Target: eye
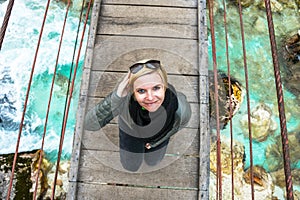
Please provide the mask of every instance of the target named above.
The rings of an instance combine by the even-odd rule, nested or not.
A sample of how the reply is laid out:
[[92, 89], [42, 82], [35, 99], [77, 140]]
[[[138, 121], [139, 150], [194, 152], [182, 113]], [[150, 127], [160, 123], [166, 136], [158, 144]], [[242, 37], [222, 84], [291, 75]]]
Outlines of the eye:
[[157, 91], [161, 89], [163, 87], [159, 85], [156, 86], [154, 86], [153, 89], [155, 91]]
[[143, 89], [139, 89], [136, 91], [140, 94], [144, 94], [145, 92], [145, 90]]

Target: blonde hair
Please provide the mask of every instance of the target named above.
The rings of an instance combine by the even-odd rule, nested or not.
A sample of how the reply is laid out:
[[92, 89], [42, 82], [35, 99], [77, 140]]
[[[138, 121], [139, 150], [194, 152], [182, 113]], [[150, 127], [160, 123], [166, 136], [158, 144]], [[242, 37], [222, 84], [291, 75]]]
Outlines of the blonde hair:
[[[131, 73], [129, 81], [129, 84], [131, 92], [133, 92], [133, 85], [136, 80], [140, 77], [145, 75], [153, 73], [157, 73], [161, 78], [163, 82], [164, 88], [167, 89], [168, 85], [167, 73], [161, 63], [160, 66], [158, 69], [151, 69], [144, 66], [143, 68], [136, 73], [135, 74]], [[142, 60], [135, 63], [145, 63], [151, 59], [146, 59], [148, 60]]]

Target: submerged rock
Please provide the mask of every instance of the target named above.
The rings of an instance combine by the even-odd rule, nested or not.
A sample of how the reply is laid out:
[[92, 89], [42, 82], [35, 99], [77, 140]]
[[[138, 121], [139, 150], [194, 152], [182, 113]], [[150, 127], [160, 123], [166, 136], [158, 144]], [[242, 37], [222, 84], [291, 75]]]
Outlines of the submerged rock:
[[[236, 199], [243, 199], [248, 200], [251, 195], [251, 188], [249, 170], [244, 171], [244, 155], [245, 157], [244, 147], [241, 143], [234, 141], [233, 156], [233, 165], [234, 191], [234, 195]], [[221, 150], [221, 156], [222, 188], [222, 199], [231, 199], [232, 185], [231, 160], [231, 152], [230, 143], [231, 142], [222, 137]], [[276, 199], [273, 196], [274, 187], [271, 176], [263, 167], [257, 166], [253, 166], [254, 184], [254, 189], [255, 199], [263, 199], [267, 200]], [[210, 159], [210, 166], [211, 170], [210, 177], [210, 184], [209, 188], [210, 194], [210, 199], [215, 199], [217, 178], [217, 149], [216, 144], [213, 143], [211, 146]]]
[[[246, 7], [248, 7], [254, 4], [255, 1], [253, 0], [240, 0], [241, 6]], [[232, 0], [238, 5], [239, 4], [239, 0]]]
[[[234, 173], [237, 174], [242, 174], [244, 171], [244, 155], [245, 157], [244, 147], [241, 142], [234, 141], [233, 150], [233, 165]], [[222, 141], [221, 146], [221, 153], [222, 173], [225, 174], [229, 175], [232, 173], [231, 170], [231, 150], [229, 144], [228, 146], [228, 142]], [[210, 169], [213, 173], [217, 173], [217, 146], [216, 142], [211, 144], [210, 155]]]
[[[286, 184], [285, 177], [284, 169], [283, 168], [274, 172], [270, 173], [273, 179], [274, 183], [283, 189], [284, 189]], [[291, 169], [292, 179], [293, 185], [300, 185], [300, 169], [293, 169], [292, 171]]]
[[[274, 138], [275, 142], [275, 143], [268, 146], [266, 150], [266, 163], [268, 164], [268, 168], [271, 172], [279, 170], [284, 166], [283, 159], [282, 146], [282, 142], [281, 135], [278, 135], [278, 136]], [[300, 132], [292, 132], [288, 134], [289, 148], [289, 152], [291, 167], [295, 167], [296, 166], [300, 159], [300, 153], [299, 155], [300, 148], [299, 144], [300, 140]]]
[[[250, 121], [251, 119], [251, 130], [252, 138], [257, 141], [260, 142], [266, 140], [269, 135], [274, 133], [274, 132], [277, 128], [277, 124], [272, 118], [272, 110], [266, 105], [262, 103], [258, 105], [251, 111]], [[249, 137], [248, 124], [248, 115], [244, 115], [240, 121], [245, 137]]]
[[[219, 114], [220, 128], [223, 129], [232, 118], [238, 111], [239, 110], [242, 103], [243, 99], [242, 87], [239, 81], [232, 77], [230, 77], [230, 87], [229, 89], [229, 84], [228, 77], [225, 73], [219, 72], [218, 75], [218, 94]], [[209, 74], [209, 89], [210, 95], [209, 93], [210, 101], [210, 123], [211, 127], [216, 128], [216, 113], [215, 94], [214, 79], [214, 75], [212, 71], [210, 71]], [[230, 114], [230, 107], [232, 110], [232, 114]], [[230, 90], [230, 95], [229, 93]]]
[[299, 85], [300, 77], [300, 30], [297, 31], [299, 32], [295, 34], [286, 38], [284, 41], [282, 46], [283, 64], [285, 66], [284, 70], [285, 69], [284, 73], [283, 80], [284, 83], [286, 88], [295, 95], [299, 97], [300, 91], [300, 83]]
[[[281, 12], [283, 9], [283, 5], [279, 2], [275, 0], [270, 0], [270, 1], [272, 12], [276, 13], [277, 11], [278, 13]], [[259, 6], [260, 8], [265, 10], [265, 2], [266, 1], [262, 0]]]
[[[259, 166], [255, 165], [257, 166], [253, 166], [253, 183], [258, 186], [257, 189], [258, 190], [264, 190], [269, 188], [270, 186], [271, 188], [269, 189], [273, 190], [272, 187], [272, 180], [270, 182], [270, 176], [263, 167]], [[251, 184], [251, 171], [249, 167], [245, 172], [243, 176], [244, 179], [247, 184]]]

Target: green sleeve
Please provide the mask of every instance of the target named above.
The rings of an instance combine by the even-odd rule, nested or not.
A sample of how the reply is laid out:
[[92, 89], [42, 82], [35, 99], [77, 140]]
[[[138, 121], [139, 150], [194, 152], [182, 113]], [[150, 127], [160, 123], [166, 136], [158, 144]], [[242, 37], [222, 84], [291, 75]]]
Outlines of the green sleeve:
[[119, 97], [114, 90], [112, 93], [111, 93], [100, 102], [94, 107], [87, 112], [85, 117], [84, 124], [84, 128], [87, 130], [93, 131], [101, 129], [103, 127], [110, 122], [113, 118], [119, 114], [120, 110], [120, 108], [124, 99]]

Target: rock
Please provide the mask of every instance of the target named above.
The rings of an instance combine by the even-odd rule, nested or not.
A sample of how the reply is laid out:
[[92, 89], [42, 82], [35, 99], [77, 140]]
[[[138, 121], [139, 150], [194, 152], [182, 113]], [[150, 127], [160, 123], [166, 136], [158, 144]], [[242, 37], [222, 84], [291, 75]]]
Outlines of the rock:
[[[232, 77], [230, 77], [230, 85], [231, 97], [229, 97], [229, 86], [228, 77], [225, 73], [219, 72], [218, 73], [218, 95], [219, 113], [220, 129], [223, 129], [231, 119], [238, 111], [239, 110], [242, 103], [243, 99], [242, 87], [239, 81]], [[209, 74], [209, 89], [210, 95], [209, 93], [210, 100], [209, 98], [210, 106], [210, 123], [211, 127], [216, 128], [216, 114], [215, 110], [216, 110], [215, 98], [214, 75], [212, 71], [210, 71]], [[231, 100], [231, 105], [232, 113], [230, 116], [230, 98]]]
[[[36, 183], [36, 177], [38, 173], [38, 192], [37, 194], [38, 198], [43, 198], [47, 191], [50, 187], [48, 181], [48, 174], [51, 169], [53, 166], [45, 157], [43, 152], [40, 150], [38, 150], [34, 155], [32, 159], [31, 170], [31, 178], [33, 185], [31, 192], [33, 192], [35, 191]], [[39, 161], [41, 155], [42, 162], [41, 160], [41, 166], [39, 170]]]
[[266, 20], [263, 18], [259, 16], [258, 16], [254, 22], [254, 26], [257, 31], [261, 33], [266, 33], [268, 30], [267, 23], [266, 25]]
[[[240, 0], [241, 6], [245, 8], [250, 6], [254, 4], [255, 1], [253, 0]], [[239, 4], [239, 0], [234, 0], [234, 2], [238, 5]]]
[[[231, 199], [231, 161], [231, 151], [228, 139], [222, 136], [221, 151], [221, 160], [222, 168], [221, 166], [222, 175], [222, 179], [223, 199]], [[241, 189], [243, 186], [243, 178], [242, 178], [244, 171], [244, 146], [240, 142], [234, 141], [233, 153], [234, 157], [233, 164], [235, 184], [235, 188], [234, 192], [235, 196], [239, 197], [242, 193]], [[209, 187], [210, 193], [210, 199], [215, 199], [216, 190], [217, 164], [217, 147], [216, 143], [212, 143], [210, 151], [210, 183]]]
[[[277, 198], [273, 196], [274, 190], [274, 186], [271, 175], [265, 171], [262, 167], [258, 166], [253, 166], [253, 168], [254, 174], [253, 172], [254, 180], [254, 199], [257, 199], [272, 200]], [[251, 195], [251, 184], [245, 182], [243, 186], [243, 195], [241, 199], [243, 199], [248, 200]]]
[[300, 79], [300, 32], [299, 30], [298, 33], [294, 34], [291, 36], [287, 36], [287, 37], [283, 42], [282, 49], [283, 61], [283, 65], [285, 66], [284, 70], [283, 79], [282, 79], [284, 83], [286, 88], [295, 95], [299, 97], [300, 91], [300, 87], [299, 83]]
[[[270, 182], [270, 176], [263, 167], [255, 165], [254, 167], [253, 165], [253, 183], [257, 186], [256, 190], [265, 190], [272, 186], [269, 185], [272, 184], [272, 179]], [[251, 172], [249, 167], [245, 172], [243, 176], [244, 179], [247, 184], [251, 184]]]
[[[268, 165], [268, 170], [272, 172], [276, 171], [281, 169], [283, 165], [282, 141], [281, 136], [282, 135], [280, 135], [274, 138], [275, 142], [275, 143], [268, 146], [266, 150], [266, 158], [269, 158], [265, 161]], [[299, 162], [300, 158], [299, 150], [300, 150], [299, 144], [300, 138], [300, 132], [291, 132], [289, 133], [288, 134], [289, 148], [290, 160], [291, 166], [295, 165]]]
[[[283, 8], [282, 4], [275, 0], [270, 0], [270, 1], [272, 12], [276, 13], [276, 12], [280, 13], [283, 9]], [[265, 10], [266, 9], [265, 5], [265, 1], [263, 0], [261, 0], [261, 4], [260, 2], [259, 7], [260, 8]]]
[[[49, 163], [49, 161], [43, 157], [41, 165], [41, 168], [38, 185], [39, 191], [39, 196], [38, 198], [46, 199], [51, 198], [55, 174], [56, 167], [53, 163]], [[62, 161], [59, 166], [58, 169], [58, 174], [56, 182], [55, 193], [55, 199], [66, 199], [66, 194], [68, 185], [68, 181], [69, 161]], [[35, 162], [36, 160], [35, 158], [33, 163], [37, 163], [36, 167], [33, 164], [33, 171], [32, 175], [34, 178], [32, 178], [33, 184], [35, 186], [36, 181], [35, 180], [35, 175], [37, 172], [38, 163], [39, 162]], [[39, 155], [40, 152], [38, 151], [35, 156], [37, 160], [38, 161]], [[33, 187], [32, 192], [34, 191], [35, 187]]]
[[[251, 195], [251, 188], [249, 176], [249, 169], [244, 172], [244, 148], [242, 144], [238, 142], [234, 141], [234, 146], [233, 150], [234, 158], [233, 165], [234, 173], [234, 193], [235, 199], [243, 199], [248, 200]], [[231, 158], [230, 141], [223, 136], [221, 145], [222, 183], [222, 199], [231, 199], [232, 183], [231, 162]], [[254, 189], [255, 199], [262, 199], [269, 200], [273, 199], [273, 193], [274, 187], [271, 175], [267, 173], [265, 169], [259, 166], [253, 166], [254, 176]], [[216, 195], [217, 171], [217, 166], [216, 168], [217, 160], [217, 151], [216, 144], [211, 144], [210, 161], [210, 183], [209, 187], [210, 195], [210, 199], [216, 199], [215, 193]]]
[[[283, 189], [285, 189], [285, 184], [286, 186], [285, 179], [284, 169], [282, 168], [276, 171], [271, 173], [271, 175], [273, 179], [274, 183]], [[300, 169], [293, 169], [292, 171], [291, 169], [292, 179], [293, 185], [300, 185]]]
[[[234, 140], [233, 151], [234, 158], [233, 162], [234, 166], [233, 166], [235, 174], [242, 174], [244, 171], [244, 146], [240, 143]], [[222, 173], [225, 174], [230, 175], [231, 173], [231, 151], [230, 147], [227, 142], [226, 142], [222, 140], [221, 147], [221, 153]], [[217, 174], [217, 146], [216, 142], [211, 144], [210, 155], [210, 169], [213, 173]]]
[[[267, 139], [267, 137], [271, 134], [277, 129], [277, 125], [275, 121], [272, 118], [272, 110], [266, 105], [262, 103], [258, 105], [251, 111], [251, 117], [250, 115], [251, 123], [251, 129], [252, 139], [257, 140], [255, 141], [261, 142]], [[248, 115], [244, 115], [240, 121], [245, 137], [249, 137], [248, 124]]]
[[[52, 189], [56, 166], [48, 161], [45, 156], [43, 152], [39, 150], [35, 150], [30, 152], [18, 153], [17, 162], [14, 174], [13, 186], [11, 191], [11, 198], [18, 199], [33, 199], [33, 195], [35, 190], [36, 184], [36, 176], [38, 173], [37, 199], [51, 199], [52, 193]], [[12, 165], [14, 154], [9, 154], [5, 155], [0, 155], [0, 199], [4, 199], [6, 198], [10, 180]], [[62, 161], [58, 170], [58, 177], [56, 182], [55, 199], [66, 199], [66, 193], [68, 185], [68, 181], [69, 161]], [[40, 170], [38, 170], [40, 155], [42, 159]]]
[[289, 37], [287, 37], [283, 43], [284, 55], [285, 60], [286, 60], [288, 65], [294, 64], [299, 62], [300, 48], [300, 37], [299, 33], [297, 33]]
[[[13, 199], [32, 199], [33, 197], [31, 192], [30, 191], [31, 186], [32, 188], [32, 183], [30, 180], [31, 174], [31, 170], [32, 154], [36, 151], [34, 151], [30, 152], [18, 153], [17, 162], [15, 167], [14, 178], [11, 190], [10, 198]], [[6, 154], [4, 155], [0, 155], [0, 199], [6, 199], [9, 186], [10, 182], [12, 166], [14, 157], [14, 154]]]

